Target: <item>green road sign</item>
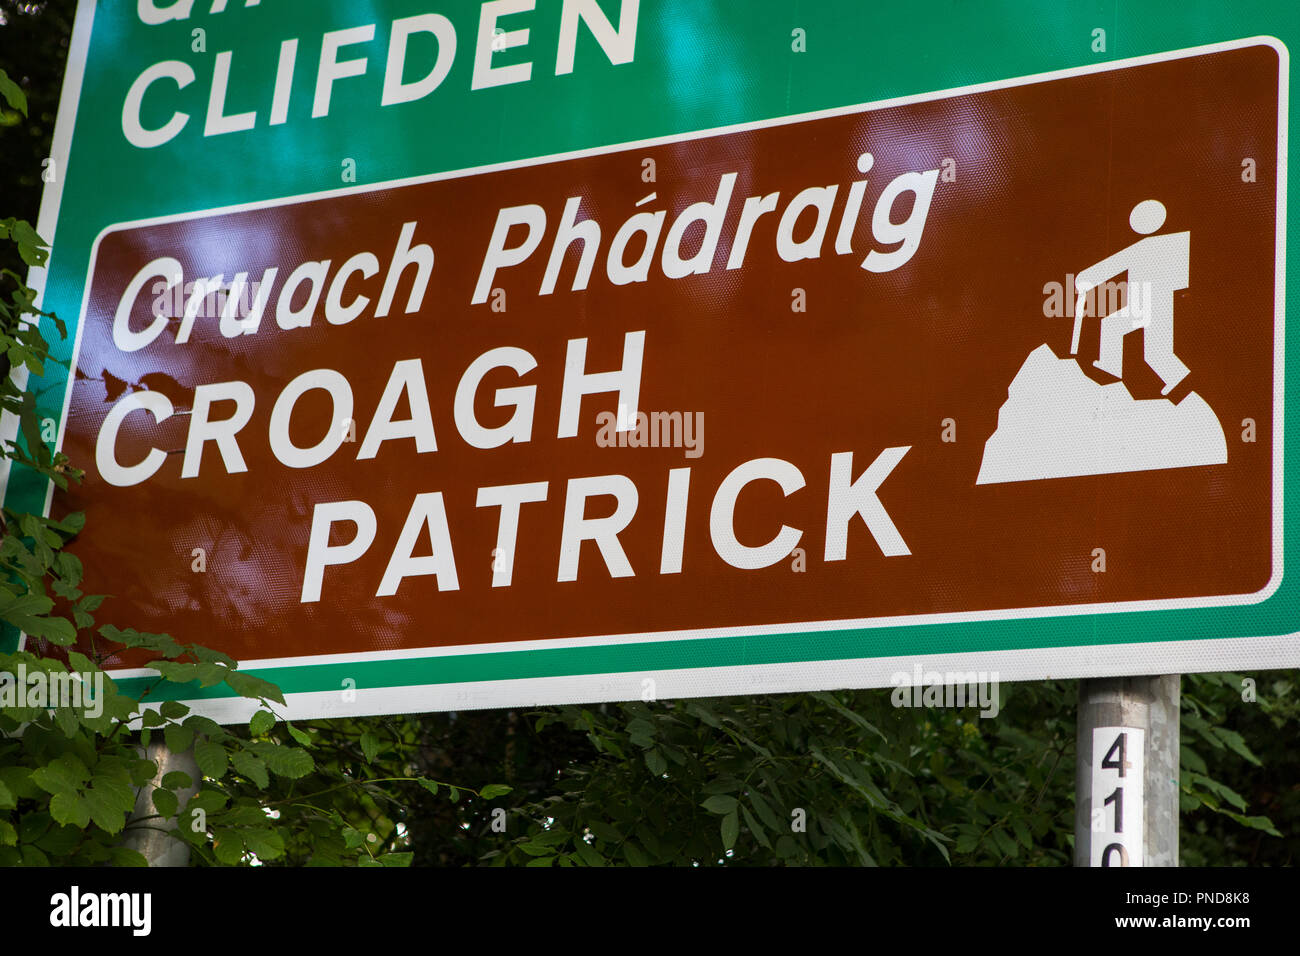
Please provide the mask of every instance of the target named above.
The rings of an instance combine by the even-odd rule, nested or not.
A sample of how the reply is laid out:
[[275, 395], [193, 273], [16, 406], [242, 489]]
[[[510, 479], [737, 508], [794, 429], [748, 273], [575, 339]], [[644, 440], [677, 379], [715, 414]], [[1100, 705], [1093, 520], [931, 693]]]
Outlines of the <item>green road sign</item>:
[[[108, 621], [221, 648], [286, 691], [292, 717], [933, 683], [929, 675], [982, 673], [1008, 680], [1284, 667], [1300, 665], [1300, 595], [1286, 475], [1297, 472], [1283, 435], [1296, 379], [1285, 339], [1289, 48], [1300, 35], [1300, 11], [1275, 2], [939, 3], [922, 18], [907, 4], [567, 0], [247, 2], [143, 1], [79, 6], [38, 231], [53, 243], [40, 303], [69, 322], [37, 393], [52, 439], [87, 475], [66, 496], [19, 472], [5, 476], [8, 507], [87, 512], [87, 539], [74, 544]], [[212, 695], [203, 707], [223, 719], [247, 719], [245, 702]], [[141, 681], [143, 659], [122, 659], [119, 679]]]

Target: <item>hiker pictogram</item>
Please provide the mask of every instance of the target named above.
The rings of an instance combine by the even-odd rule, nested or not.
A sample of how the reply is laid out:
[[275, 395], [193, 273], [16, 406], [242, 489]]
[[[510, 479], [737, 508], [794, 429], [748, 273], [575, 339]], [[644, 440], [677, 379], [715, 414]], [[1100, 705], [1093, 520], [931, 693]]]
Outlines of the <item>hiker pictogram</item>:
[[1030, 353], [1009, 387], [1007, 401], [1000, 409], [997, 429], [987, 441], [976, 484], [985, 484], [1223, 464], [1228, 460], [1223, 428], [1212, 408], [1193, 390], [1176, 403], [1170, 398], [1135, 398], [1124, 381], [1123, 346], [1125, 336], [1141, 328], [1144, 333], [1144, 360], [1162, 380], [1162, 395], [1167, 397], [1190, 372], [1174, 352], [1174, 292], [1189, 288], [1190, 231], [1154, 235], [1166, 223], [1166, 207], [1155, 198], [1137, 202], [1129, 214], [1129, 224], [1142, 238], [1081, 271], [1075, 281], [1077, 296], [1070, 356], [1078, 356], [1088, 293], [1124, 273], [1128, 276], [1124, 306], [1102, 316], [1098, 358], [1090, 364], [1120, 380], [1104, 385], [1085, 374], [1076, 358], [1059, 358], [1046, 343]]
[[1077, 296], [1071, 354], [1077, 356], [1084, 317], [1087, 292], [1123, 273], [1127, 273], [1127, 301], [1124, 307], [1103, 317], [1101, 325], [1100, 356], [1092, 365], [1118, 378], [1123, 378], [1123, 340], [1126, 335], [1140, 328], [1144, 329], [1144, 360], [1163, 381], [1162, 394], [1168, 395], [1190, 371], [1174, 354], [1174, 292], [1189, 288], [1190, 231], [1153, 236], [1166, 222], [1166, 208], [1157, 200], [1149, 199], [1134, 205], [1128, 220], [1133, 231], [1145, 237], [1080, 272], [1075, 281]]

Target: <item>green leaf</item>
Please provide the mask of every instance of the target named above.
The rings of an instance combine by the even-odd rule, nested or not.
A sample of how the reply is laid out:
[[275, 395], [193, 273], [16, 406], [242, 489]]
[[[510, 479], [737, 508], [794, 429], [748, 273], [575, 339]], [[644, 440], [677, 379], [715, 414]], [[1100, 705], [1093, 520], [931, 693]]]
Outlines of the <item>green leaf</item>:
[[22, 861], [22, 866], [35, 867], [47, 867], [51, 865], [47, 855], [35, 846], [31, 845], [25, 845], [21, 847]]
[[[86, 520], [84, 512], [71, 512], [60, 520], [46, 519], [49, 525], [73, 535], [79, 534], [84, 529]], [[78, 559], [69, 553], [68, 557], [76, 562], [75, 571], [70, 575], [79, 582], [83, 573]], [[64, 573], [61, 569], [60, 565], [60, 573]]]
[[606, 862], [599, 852], [581, 839], [575, 842], [575, 853], [587, 866], [594, 867], [604, 867]]
[[195, 744], [194, 749], [195, 760], [199, 768], [204, 775], [213, 779], [219, 779], [224, 776], [228, 769], [228, 759], [226, 749], [222, 744], [209, 740], [203, 740]]
[[96, 766], [96, 772], [90, 783], [90, 787], [108, 791], [117, 804], [129, 812], [134, 805], [136, 795], [128, 766], [118, 757], [104, 756]]
[[788, 827], [788, 821], [783, 821], [761, 793], [751, 789], [748, 794], [749, 802], [755, 813], [766, 826], [773, 831], [779, 833]]
[[20, 819], [18, 824], [19, 840], [24, 843], [34, 843], [46, 833], [51, 825], [52, 819], [49, 814], [41, 812], [24, 814]]
[[276, 722], [275, 716], [270, 712], [266, 710], [260, 710], [249, 720], [249, 732], [251, 736], [261, 736], [272, 730]]
[[228, 799], [225, 795], [218, 791], [210, 789], [203, 789], [194, 794], [187, 803], [187, 809], [202, 809], [208, 814], [216, 813], [224, 808]]
[[168, 749], [174, 753], [181, 753], [190, 749], [194, 740], [194, 731], [188, 726], [180, 724], [168, 723], [164, 729], [164, 736]]
[[83, 829], [88, 826], [91, 818], [89, 807], [81, 796], [72, 791], [62, 791], [54, 794], [50, 801], [50, 814], [55, 821], [64, 825], [69, 825]]
[[1221, 811], [1227, 816], [1244, 826], [1264, 832], [1271, 836], [1282, 838], [1282, 834], [1276, 829], [1269, 818], [1265, 816], [1248, 816], [1230, 811]]
[[502, 784], [489, 784], [482, 788], [480, 795], [482, 799], [491, 800], [511, 792], [513, 788], [510, 786]]
[[137, 851], [120, 846], [109, 848], [109, 861], [113, 867], [145, 867], [149, 865], [145, 857]]
[[1216, 727], [1213, 732], [1228, 748], [1255, 766], [1262, 766], [1261, 760], [1246, 746], [1244, 738], [1237, 732], [1221, 727]]
[[81, 719], [77, 708], [71, 707], [59, 707], [54, 712], [54, 723], [60, 729], [64, 736], [70, 739], [76, 734], [81, 724]]
[[[80, 584], [84, 576], [84, 569], [79, 558], [69, 552], [61, 551], [55, 555], [52, 570], [59, 579], [57, 583], [60, 587], [66, 588], [69, 600], [78, 600], [83, 596], [76, 586]], [[50, 521], [48, 526], [57, 528], [60, 522]]]
[[587, 829], [600, 840], [615, 844], [622, 842], [624, 838], [622, 832], [615, 826], [607, 822], [599, 820], [592, 820], [587, 823]]
[[73, 671], [80, 673], [91, 673], [100, 670], [90, 659], [80, 652], [74, 650], [68, 652], [68, 660], [72, 667]]
[[46, 596], [34, 593], [16, 595], [11, 592], [0, 591], [0, 616], [16, 626], [25, 630], [30, 618], [48, 613], [53, 607], [53, 600]]
[[644, 760], [647, 767], [653, 775], [660, 778], [667, 770], [667, 762], [662, 753], [657, 747], [644, 751]]
[[261, 828], [272, 825], [272, 821], [268, 816], [264, 807], [254, 802], [247, 802], [252, 798], [241, 798], [238, 804], [223, 813], [221, 820], [222, 825]]
[[112, 784], [99, 781], [84, 794], [85, 805], [89, 809], [91, 821], [112, 835], [118, 832], [125, 826], [127, 812], [133, 807], [133, 795], [127, 787], [128, 802], [125, 810], [121, 805], [120, 794]]
[[629, 842], [624, 844], [622, 848], [624, 856], [630, 866], [637, 867], [644, 867], [648, 866], [650, 861], [640, 849], [633, 843]]
[[547, 846], [534, 842], [529, 842], [520, 845], [519, 849], [526, 854], [535, 857], [549, 856], [554, 855], [556, 851], [553, 847]]
[[64, 618], [56, 616], [32, 617], [27, 619], [27, 626], [23, 628], [29, 635], [47, 640], [54, 644], [61, 646], [68, 646], [76, 641], [76, 629], [72, 622]]
[[26, 95], [19, 85], [11, 79], [4, 70], [0, 68], [0, 96], [3, 96], [10, 107], [27, 116], [28, 110]]
[[257, 699], [266, 698], [284, 706], [285, 702], [283, 695], [278, 687], [270, 682], [241, 671], [236, 670], [229, 672], [226, 676], [226, 682], [240, 696]]
[[161, 660], [150, 661], [148, 666], [158, 671], [161, 676], [168, 681], [181, 684], [188, 683], [196, 679], [198, 664]]
[[1019, 854], [1019, 846], [1003, 829], [995, 827], [991, 832], [991, 836], [993, 841], [997, 846], [1000, 852], [1009, 857], [1017, 857]]
[[361, 733], [360, 744], [367, 763], [373, 764], [380, 747], [379, 737], [368, 731]]
[[1032, 849], [1034, 844], [1028, 827], [1022, 818], [1016, 817], [1011, 820], [1012, 828], [1019, 842], [1027, 849]]
[[292, 723], [286, 722], [285, 727], [292, 738], [302, 747], [309, 748], [313, 745], [313, 741], [310, 735], [306, 732], [292, 725]]
[[[148, 649], [169, 659], [182, 655], [183, 650], [169, 635], [138, 632], [133, 629], [119, 629], [112, 625], [104, 625], [99, 628], [99, 633], [108, 640], [128, 647]], [[156, 662], [152, 662], [150, 666], [156, 666]]]
[[214, 686], [226, 680], [228, 674], [234, 673], [230, 668], [222, 664], [214, 662], [202, 662], [194, 666], [195, 668], [194, 674], [200, 686], [204, 688]]
[[12, 794], [18, 798], [35, 799], [40, 796], [41, 790], [31, 779], [31, 768], [17, 766], [0, 767], [0, 782], [4, 783]]
[[267, 752], [266, 761], [270, 770], [280, 776], [290, 779], [296, 779], [311, 773], [315, 766], [311, 755], [300, 749], [276, 746]]
[[720, 794], [711, 797], [706, 800], [700, 805], [712, 813], [722, 815], [734, 812], [738, 802], [735, 797]]
[[67, 753], [32, 772], [31, 777], [32, 781], [51, 794], [76, 790], [91, 779], [90, 772], [77, 756], [71, 753]]
[[737, 812], [734, 808], [723, 817], [720, 825], [722, 842], [724, 849], [729, 850], [733, 848], [739, 831], [739, 818]]
[[274, 860], [284, 855], [284, 843], [282, 837], [277, 833], [269, 829], [255, 828], [249, 828], [242, 832], [243, 841], [248, 851], [254, 853], [260, 860]]
[[533, 835], [529, 842], [539, 845], [556, 847], [569, 841], [573, 838], [565, 829], [559, 826], [553, 826], [552, 828]]
[[162, 703], [159, 710], [163, 717], [174, 720], [178, 720], [182, 719], [189, 714], [190, 708], [181, 702], [173, 700], [167, 700]]
[[17, 799], [1, 779], [0, 781], [0, 809], [11, 809], [17, 807]]
[[628, 722], [627, 731], [632, 743], [643, 748], [654, 746], [656, 731], [655, 725], [651, 721], [640, 718]]
[[768, 836], [765, 830], [748, 807], [742, 805], [740, 808], [745, 824], [754, 836], [757, 842], [766, 849], [771, 850], [772, 845]]
[[409, 867], [413, 860], [414, 852], [391, 852], [382, 855], [378, 859], [381, 864], [386, 867]]
[[232, 866], [241, 862], [245, 851], [244, 843], [239, 832], [232, 829], [222, 828], [214, 828], [213, 834], [214, 838], [214, 853], [218, 861], [226, 865]]
[[1184, 744], [1180, 749], [1180, 756], [1182, 767], [1197, 771], [1201, 773], [1208, 773], [1208, 768], [1204, 760], [1193, 750]]
[[192, 714], [184, 720], [184, 726], [197, 733], [201, 733], [211, 738], [219, 738], [225, 733], [222, 727], [210, 718], [196, 714]]
[[178, 797], [171, 789], [155, 788], [152, 794], [152, 801], [155, 807], [164, 818], [172, 818], [177, 814], [179, 807]]
[[232, 764], [236, 771], [253, 781], [256, 785], [264, 789], [269, 787], [269, 778], [266, 762], [252, 753], [242, 749], [237, 749], [231, 753], [230, 758]]
[[439, 789], [439, 784], [432, 780], [425, 778], [417, 778], [416, 782], [427, 791], [431, 794], [436, 796]]
[[192, 778], [187, 772], [181, 771], [170, 771], [163, 776], [161, 783], [163, 787], [171, 789], [186, 789], [191, 787], [195, 784]]
[[199, 645], [189, 645], [189, 652], [200, 661], [206, 663], [221, 663], [232, 669], [237, 666], [237, 662], [227, 654]]

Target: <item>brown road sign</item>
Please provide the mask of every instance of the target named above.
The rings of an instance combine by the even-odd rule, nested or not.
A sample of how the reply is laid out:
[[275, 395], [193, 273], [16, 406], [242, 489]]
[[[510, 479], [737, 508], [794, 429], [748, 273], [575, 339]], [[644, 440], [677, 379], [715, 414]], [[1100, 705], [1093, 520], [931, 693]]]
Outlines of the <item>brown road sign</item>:
[[93, 260], [62, 448], [88, 471], [82, 488], [56, 498], [55, 511], [85, 510], [97, 534], [77, 548], [113, 622], [189, 636], [246, 660], [627, 635], [696, 634], [1249, 603], [1266, 598], [1279, 579], [1279, 52], [1263, 44], [851, 110], [320, 196], [115, 227], [100, 235]]

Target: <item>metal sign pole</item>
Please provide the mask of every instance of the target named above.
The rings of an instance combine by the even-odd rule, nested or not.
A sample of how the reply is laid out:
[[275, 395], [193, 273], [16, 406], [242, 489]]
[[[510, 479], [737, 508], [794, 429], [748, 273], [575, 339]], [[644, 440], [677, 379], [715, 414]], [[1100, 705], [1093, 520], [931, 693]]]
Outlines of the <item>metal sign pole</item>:
[[1080, 681], [1077, 728], [1075, 866], [1178, 866], [1178, 806], [1180, 674], [1167, 676], [1088, 679]]
[[155, 787], [161, 786], [165, 775], [173, 771], [182, 771], [190, 776], [192, 787], [175, 789], [182, 807], [197, 790], [200, 779], [200, 772], [192, 749], [178, 753], [169, 750], [159, 732], [142, 754], [146, 759], [154, 761], [158, 769], [153, 779], [139, 789], [134, 810], [127, 822], [121, 845], [141, 853], [151, 867], [184, 867], [189, 865], [190, 850], [188, 845], [172, 837], [168, 831], [176, 829], [177, 821], [160, 819], [152, 801], [152, 794]]

